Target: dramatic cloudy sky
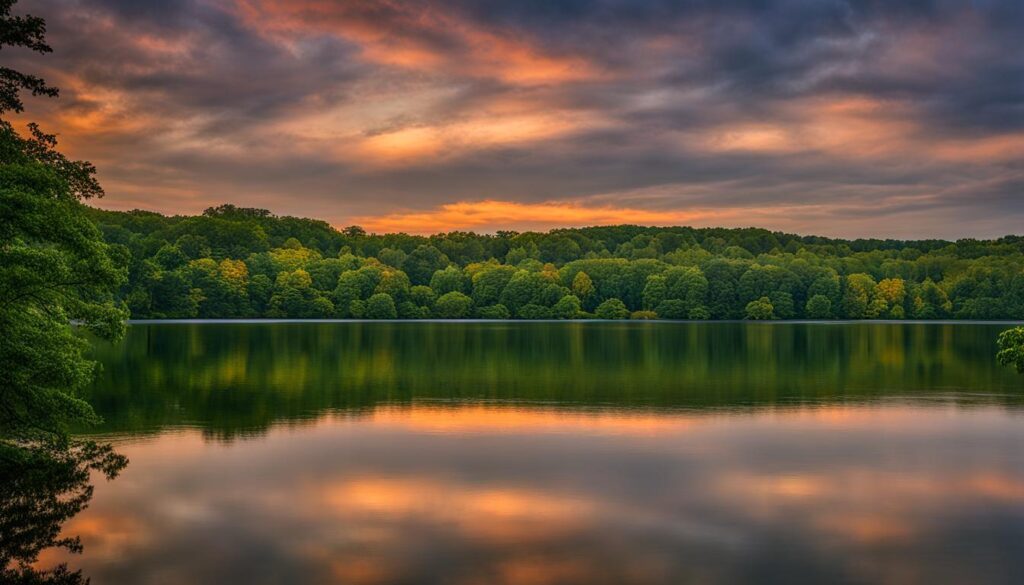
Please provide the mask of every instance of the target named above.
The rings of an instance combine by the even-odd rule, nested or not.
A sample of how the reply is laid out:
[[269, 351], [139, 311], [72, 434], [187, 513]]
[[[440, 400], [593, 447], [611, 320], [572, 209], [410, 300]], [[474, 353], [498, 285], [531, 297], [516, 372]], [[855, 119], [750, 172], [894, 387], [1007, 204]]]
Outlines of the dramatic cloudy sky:
[[99, 165], [108, 208], [192, 213], [222, 201], [326, 219], [338, 226], [358, 223], [375, 231], [497, 230], [614, 223], [760, 226], [822, 235], [920, 237], [992, 236], [1024, 232], [1024, 3], [1020, 0], [526, 0], [506, 1], [464, 0], [22, 0], [15, 10], [46, 17], [55, 54], [38, 57], [5, 50], [4, 61], [40, 73], [63, 90], [59, 101], [31, 100], [28, 115], [60, 133], [66, 150]]

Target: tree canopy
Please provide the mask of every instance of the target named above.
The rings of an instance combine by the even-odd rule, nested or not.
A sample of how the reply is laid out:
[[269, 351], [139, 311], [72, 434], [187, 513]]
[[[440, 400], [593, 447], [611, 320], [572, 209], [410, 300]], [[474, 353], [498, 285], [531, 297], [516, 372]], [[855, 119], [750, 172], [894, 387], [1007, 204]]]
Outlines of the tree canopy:
[[355, 225], [338, 231], [323, 221], [275, 215], [266, 210], [221, 205], [196, 216], [167, 216], [145, 211], [118, 212], [89, 209], [107, 244], [129, 263], [129, 279], [118, 292], [136, 318], [211, 317], [304, 317], [365, 318], [392, 315], [384, 298], [378, 296], [367, 313], [370, 297], [386, 294], [400, 319], [452, 316], [483, 318], [594, 318], [599, 305], [617, 298], [633, 318], [690, 319], [743, 319], [752, 317], [782, 319], [1024, 319], [1024, 239], [1015, 235], [992, 240], [846, 240], [788, 234], [759, 229], [617, 226], [490, 234], [459, 232], [422, 236], [401, 233], [371, 234]]
[[[20, 135], [8, 120], [0, 119], [0, 331], [0, 440], [13, 441], [49, 440], [66, 432], [69, 424], [96, 420], [91, 408], [75, 394], [92, 379], [93, 364], [82, 356], [88, 343], [71, 329], [72, 322], [102, 338], [113, 339], [122, 334], [127, 313], [114, 295], [127, 280], [128, 253], [107, 245], [80, 200], [103, 195], [94, 177], [95, 169], [88, 163], [69, 160], [56, 150], [56, 139], [30, 124], [28, 137]], [[43, 37], [45, 26], [39, 18], [10, 16], [11, 1], [0, 2], [0, 46], [21, 46], [48, 53]], [[19, 89], [49, 95], [43, 80], [4, 69], [0, 70], [0, 113], [22, 110]]]

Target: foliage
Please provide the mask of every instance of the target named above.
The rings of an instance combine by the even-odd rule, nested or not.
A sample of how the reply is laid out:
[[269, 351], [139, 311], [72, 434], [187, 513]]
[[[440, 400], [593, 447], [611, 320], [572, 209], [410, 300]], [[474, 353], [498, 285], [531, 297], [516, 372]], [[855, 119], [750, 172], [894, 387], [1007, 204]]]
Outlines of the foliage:
[[[31, 16], [11, 16], [11, 9], [17, 0], [0, 0], [0, 46], [12, 46], [23, 47], [38, 53], [49, 53], [53, 50], [45, 41], [45, 23], [42, 18]], [[20, 112], [25, 108], [18, 92], [25, 90], [37, 95], [55, 97], [59, 94], [57, 89], [47, 85], [44, 80], [33, 75], [26, 74], [4, 67], [0, 67], [0, 115], [9, 111]]]
[[752, 301], [747, 304], [745, 310], [746, 318], [753, 320], [770, 320], [776, 318], [774, 307], [769, 297], [763, 296], [758, 299]]
[[832, 317], [831, 308], [831, 301], [827, 296], [820, 294], [816, 294], [809, 299], [806, 306], [806, 317], [813, 319], [828, 319]]
[[[117, 245], [129, 266], [129, 282], [119, 292], [136, 317], [262, 317], [282, 314], [282, 304], [271, 305], [265, 278], [276, 284], [279, 274], [302, 269], [310, 275], [313, 295], [331, 301], [331, 313], [323, 301], [315, 301], [322, 317], [358, 318], [372, 294], [390, 294], [400, 319], [434, 316], [434, 301], [451, 291], [466, 294], [472, 301], [471, 315], [481, 317], [501, 303], [514, 319], [532, 315], [562, 318], [568, 309], [555, 307], [567, 294], [577, 297], [585, 314], [612, 298], [619, 299], [630, 313], [652, 311], [662, 319], [738, 319], [747, 317], [747, 304], [767, 297], [775, 318], [858, 319], [1024, 319], [1024, 239], [1013, 236], [982, 242], [842, 240], [747, 229], [617, 226], [489, 235], [460, 232], [423, 237], [404, 234], [369, 234], [353, 226], [337, 232], [321, 221], [271, 215], [270, 211], [222, 206], [199, 217], [167, 217], [152, 213], [90, 210], [109, 245]], [[307, 303], [296, 303], [291, 317], [312, 314]], [[213, 280], [233, 278], [228, 288]]]
[[609, 320], [622, 319], [626, 319], [630, 317], [630, 312], [622, 301], [616, 298], [611, 298], [601, 303], [596, 309], [595, 314], [598, 319], [605, 319]]
[[455, 291], [444, 294], [438, 298], [434, 306], [434, 313], [436, 317], [444, 319], [462, 319], [470, 316], [473, 302], [471, 298], [461, 292]]
[[443, 295], [450, 292], [465, 292], [465, 277], [462, 271], [453, 265], [437, 271], [436, 271], [430, 279], [429, 287], [438, 295]]
[[[129, 254], [106, 244], [79, 199], [102, 195], [93, 175], [95, 170], [90, 164], [70, 161], [55, 150], [56, 141], [33, 126], [28, 137], [19, 136], [9, 122], [0, 119], [0, 332], [0, 440], [35, 441], [63, 435], [71, 423], [97, 421], [91, 407], [76, 395], [91, 381], [95, 365], [82, 355], [89, 344], [72, 330], [72, 322], [102, 339], [116, 339], [123, 333], [126, 312], [114, 296], [127, 277], [124, 265]], [[30, 17], [10, 17], [11, 1], [0, 3], [0, 45], [41, 47], [43, 23]], [[16, 89], [35, 87], [18, 83], [29, 78], [5, 69], [0, 70], [0, 111], [21, 109]]]
[[535, 303], [527, 303], [519, 308], [516, 314], [520, 319], [537, 320], [549, 319], [553, 317], [552, 311], [549, 307]]
[[552, 317], [559, 319], [573, 319], [578, 317], [582, 311], [582, 304], [579, 298], [574, 295], [564, 295], [552, 308]]
[[[128, 462], [109, 446], [70, 437], [71, 426], [99, 422], [99, 418], [80, 394], [93, 380], [96, 364], [84, 357], [89, 344], [82, 332], [107, 340], [116, 340], [124, 334], [125, 302], [116, 296], [127, 281], [131, 252], [121, 244], [107, 243], [80, 200], [104, 195], [90, 163], [70, 160], [56, 150], [56, 139], [30, 123], [28, 136], [19, 135], [9, 121], [0, 118], [0, 387], [0, 583], [87, 583], [81, 572], [72, 572], [63, 564], [46, 572], [34, 566], [42, 549], [59, 546], [78, 553], [82, 546], [77, 538], [60, 536], [62, 523], [84, 508], [91, 497], [90, 471], [96, 471], [113, 478]], [[180, 250], [170, 249], [135, 267], [135, 276], [159, 291], [160, 269], [190, 270], [213, 291], [235, 285], [238, 275], [229, 264], [213, 286], [206, 280], [219, 266], [207, 259], [198, 267], [189, 266]], [[18, 46], [48, 54], [44, 20], [31, 16], [11, 16], [12, 0], [0, 0], [0, 46]], [[19, 91], [26, 90], [35, 95], [57, 96], [57, 91], [38, 78], [0, 66], [0, 114], [23, 111]], [[143, 310], [153, 310], [154, 295], [131, 295], [126, 298]], [[191, 307], [196, 296], [191, 289], [174, 291], [174, 299]]]
[[1002, 332], [998, 338], [998, 344], [999, 350], [997, 354], [997, 359], [1000, 364], [1014, 366], [1019, 373], [1024, 373], [1024, 327], [1016, 327]]
[[502, 303], [479, 308], [477, 312], [477, 316], [482, 319], [508, 319], [512, 316], [510, 312]]
[[394, 301], [391, 295], [387, 293], [377, 293], [367, 299], [364, 317], [370, 319], [396, 319], [398, 315]]

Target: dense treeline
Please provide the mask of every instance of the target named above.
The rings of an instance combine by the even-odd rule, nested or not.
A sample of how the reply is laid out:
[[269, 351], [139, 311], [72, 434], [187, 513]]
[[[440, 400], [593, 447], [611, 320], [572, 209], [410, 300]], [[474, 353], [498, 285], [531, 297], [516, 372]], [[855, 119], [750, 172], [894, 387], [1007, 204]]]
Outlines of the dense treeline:
[[454, 232], [427, 237], [404, 234], [368, 234], [356, 225], [339, 231], [322, 221], [276, 216], [265, 210], [222, 205], [197, 216], [168, 217], [149, 212], [90, 211], [118, 259], [129, 266], [129, 280], [120, 293], [135, 318], [235, 318], [250, 317], [412, 319], [420, 318], [789, 319], [1024, 319], [1024, 237], [1009, 236], [995, 240], [852, 240], [806, 237], [758, 229], [618, 226], [488, 235]]

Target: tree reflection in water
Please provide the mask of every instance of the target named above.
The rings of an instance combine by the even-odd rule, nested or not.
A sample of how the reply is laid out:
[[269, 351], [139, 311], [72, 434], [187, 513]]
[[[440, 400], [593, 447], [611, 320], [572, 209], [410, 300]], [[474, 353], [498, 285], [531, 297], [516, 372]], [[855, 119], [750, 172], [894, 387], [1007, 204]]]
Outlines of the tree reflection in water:
[[125, 457], [116, 453], [111, 446], [90, 441], [72, 442], [55, 441], [27, 448], [8, 444], [0, 444], [0, 582], [26, 584], [68, 584], [89, 583], [80, 571], [72, 571], [64, 562], [53, 569], [41, 570], [34, 566], [41, 552], [47, 548], [60, 547], [76, 553], [82, 550], [79, 537], [61, 535], [61, 526], [85, 508], [93, 496], [93, 485], [89, 482], [93, 471], [114, 479], [128, 463]]

